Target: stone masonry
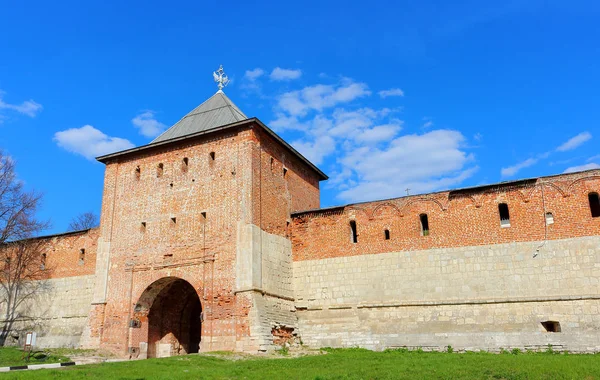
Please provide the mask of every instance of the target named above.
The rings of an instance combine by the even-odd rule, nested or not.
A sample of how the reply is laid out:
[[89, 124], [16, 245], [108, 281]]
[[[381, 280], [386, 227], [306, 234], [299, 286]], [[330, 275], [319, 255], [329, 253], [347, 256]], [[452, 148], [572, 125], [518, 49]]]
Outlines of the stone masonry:
[[40, 346], [65, 346], [108, 349], [123, 357], [158, 357], [213, 350], [264, 352], [285, 344], [303, 343], [311, 347], [364, 347], [377, 350], [395, 346], [440, 350], [449, 345], [459, 349], [541, 348], [551, 344], [557, 348], [587, 352], [600, 350], [600, 220], [593, 205], [600, 188], [600, 169], [590, 171], [320, 209], [319, 182], [328, 177], [257, 119], [247, 117], [221, 92], [216, 93], [151, 144], [98, 158], [106, 165], [100, 228], [47, 237], [48, 291], [28, 306], [32, 318], [18, 325], [13, 344], [20, 344], [18, 336], [31, 329], [38, 331]]

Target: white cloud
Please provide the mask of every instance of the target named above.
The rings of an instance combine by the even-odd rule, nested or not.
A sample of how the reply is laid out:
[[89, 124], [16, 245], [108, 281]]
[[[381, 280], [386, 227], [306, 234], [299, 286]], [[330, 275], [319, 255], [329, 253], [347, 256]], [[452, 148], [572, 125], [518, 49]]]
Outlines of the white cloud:
[[556, 150], [562, 152], [569, 151], [575, 149], [592, 138], [592, 135], [588, 132], [586, 131], [581, 133], [574, 137], [570, 139], [558, 147]]
[[369, 199], [382, 199], [403, 195], [406, 188], [410, 188], [412, 194], [432, 191], [458, 184], [471, 176], [479, 169], [475, 166], [468, 167], [474, 158], [461, 148], [465, 138], [460, 132], [449, 130], [437, 130], [421, 135], [406, 135], [394, 139], [388, 147], [384, 149], [366, 148], [358, 149], [341, 159], [342, 165], [356, 173], [357, 183], [340, 193], [339, 197], [344, 200], [354, 202]]
[[563, 173], [570, 173], [588, 170], [595, 169], [600, 169], [600, 164], [595, 163], [591, 162], [593, 163], [584, 164], [584, 165], [570, 167], [566, 169]]
[[523, 169], [534, 165], [538, 162], [538, 158], [530, 158], [526, 160], [509, 167], [502, 168], [501, 171], [501, 175], [504, 177], [509, 177], [514, 176], [518, 172]]
[[260, 77], [265, 74], [265, 71], [263, 69], [259, 68], [254, 68], [256, 69], [245, 71], [244, 78], [250, 81], [254, 81], [258, 79]]
[[318, 137], [313, 141], [299, 140], [292, 142], [291, 145], [310, 161], [317, 165], [321, 164], [324, 158], [335, 151], [336, 144], [333, 138], [327, 135], [323, 135]]
[[316, 164], [336, 162], [331, 178], [325, 186], [339, 191], [338, 198], [352, 202], [402, 196], [408, 186], [412, 194], [436, 190], [458, 184], [473, 175], [479, 169], [473, 164], [474, 158], [464, 149], [465, 139], [461, 132], [449, 130], [434, 130], [421, 135], [400, 135], [404, 123], [395, 117], [398, 109], [381, 108], [353, 107], [352, 101], [372, 94], [367, 85], [343, 78], [335, 85], [316, 84], [282, 94], [274, 110], [276, 118], [269, 124], [278, 131], [290, 131], [296, 139], [291, 143], [300, 152]]
[[303, 72], [299, 69], [285, 69], [277, 67], [270, 73], [270, 79], [274, 81], [288, 81], [300, 78]]
[[361, 97], [368, 96], [371, 94], [366, 84], [362, 83], [348, 82], [336, 86], [319, 84], [303, 88], [302, 90], [287, 92], [280, 96], [278, 102], [278, 108], [292, 116], [305, 116], [309, 110], [321, 111], [327, 108], [330, 108], [343, 103], [347, 103]]
[[397, 124], [386, 124], [384, 125], [379, 125], [365, 130], [360, 134], [355, 137], [355, 140], [368, 144], [373, 143], [378, 143], [384, 141], [388, 141], [392, 139], [401, 129], [401, 125]]
[[162, 133], [163, 131], [167, 129], [166, 125], [160, 122], [155, 119], [155, 112], [150, 110], [146, 110], [140, 114], [135, 117], [131, 120], [134, 126], [139, 129], [140, 134], [146, 137], [155, 137]]
[[403, 97], [404, 95], [404, 91], [398, 88], [391, 88], [393, 89], [379, 91], [378, 93], [380, 97], [384, 99], [388, 97], [397, 96]]
[[[43, 109], [42, 105], [32, 100], [25, 101], [20, 104], [12, 104], [4, 102], [2, 98], [5, 93], [0, 90], [0, 110], [11, 110], [30, 117], [34, 117]], [[0, 118], [0, 122], [1, 122], [3, 118]]]
[[95, 157], [135, 147], [130, 141], [120, 138], [108, 136], [99, 130], [90, 125], [86, 125], [80, 128], [74, 128], [63, 131], [56, 132], [54, 136], [54, 141], [61, 147], [70, 152], [81, 155], [92, 161]]

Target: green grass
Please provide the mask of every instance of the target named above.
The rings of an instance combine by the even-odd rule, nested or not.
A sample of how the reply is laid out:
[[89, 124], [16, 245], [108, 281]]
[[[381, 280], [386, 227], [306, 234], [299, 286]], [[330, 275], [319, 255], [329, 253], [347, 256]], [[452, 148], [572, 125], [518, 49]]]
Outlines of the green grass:
[[279, 379], [452, 379], [458, 378], [465, 379], [600, 379], [600, 355], [585, 355], [517, 352], [500, 354], [482, 353], [430, 353], [404, 350], [376, 352], [359, 349], [328, 349], [327, 354], [292, 358], [254, 358], [236, 360], [206, 355], [197, 355], [116, 363], [110, 363], [72, 367], [59, 370], [28, 371], [5, 374], [6, 378], [65, 379]]
[[70, 359], [61, 352], [55, 352], [55, 350], [43, 351], [33, 351], [31, 356], [27, 362], [24, 358], [24, 353], [22, 350], [12, 347], [4, 347], [0, 349], [0, 367], [13, 366], [32, 364], [56, 363], [59, 362], [68, 362]]

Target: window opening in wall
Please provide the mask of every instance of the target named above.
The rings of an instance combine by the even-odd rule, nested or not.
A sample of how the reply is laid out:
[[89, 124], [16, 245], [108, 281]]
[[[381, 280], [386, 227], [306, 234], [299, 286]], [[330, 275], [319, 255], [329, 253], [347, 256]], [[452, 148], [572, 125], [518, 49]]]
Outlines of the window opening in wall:
[[546, 225], [549, 225], [554, 223], [554, 218], [552, 213], [551, 212], [547, 212], [545, 215]]
[[174, 184], [172, 183], [170, 183], [170, 188], [173, 188]]
[[289, 171], [285, 168], [283, 168], [283, 177], [285, 178], [287, 177], [287, 173]]
[[389, 229], [385, 229], [384, 234], [385, 240], [390, 240], [390, 233]]
[[157, 167], [157, 177], [161, 177], [163, 175], [164, 167], [163, 163], [159, 163]]
[[135, 170], [135, 176], [137, 180], [139, 180], [141, 176], [141, 170], [140, 166], [137, 166]]
[[428, 236], [429, 234], [429, 229], [428, 218], [427, 214], [420, 214], [421, 231], [421, 235], [424, 236]]
[[286, 223], [285, 236], [288, 237], [290, 236], [290, 222], [288, 221], [286, 221]]
[[274, 169], [274, 159], [272, 156], [270, 159], [270, 168], [272, 172]]
[[498, 206], [499, 213], [500, 219], [500, 223], [501, 227], [510, 227], [510, 219], [508, 205], [505, 203], [500, 203]]
[[215, 160], [215, 152], [210, 152], [209, 157], [210, 155], [210, 160], [213, 161]]
[[352, 220], [351, 222], [350, 220], [351, 235], [352, 243], [357, 243], [357, 227], [356, 222]]
[[140, 231], [142, 232], [146, 232], [146, 228], [147, 226], [146, 222], [141, 222], [141, 224]]
[[83, 249], [80, 249], [79, 258], [79, 263], [81, 266], [84, 262], [85, 258], [85, 249], [81, 248]]
[[207, 217], [207, 213], [205, 212], [201, 212], [202, 220], [204, 222], [205, 222]]
[[189, 161], [187, 157], [184, 157], [182, 161], [182, 171], [187, 172], [189, 164]]
[[171, 217], [171, 220], [172, 224], [176, 224], [177, 220], [176, 217]]
[[543, 321], [545, 322], [541, 322], [542, 326], [545, 328], [546, 332], [561, 332], [561, 329], [560, 322], [556, 321]]
[[46, 261], [47, 257], [46, 253], [44, 253], [41, 255], [41, 259], [40, 268], [41, 270], [45, 270], [46, 266]]
[[595, 217], [600, 217], [600, 202], [598, 193], [594, 192], [588, 194], [589, 203], [592, 216], [592, 217], [597, 218]]

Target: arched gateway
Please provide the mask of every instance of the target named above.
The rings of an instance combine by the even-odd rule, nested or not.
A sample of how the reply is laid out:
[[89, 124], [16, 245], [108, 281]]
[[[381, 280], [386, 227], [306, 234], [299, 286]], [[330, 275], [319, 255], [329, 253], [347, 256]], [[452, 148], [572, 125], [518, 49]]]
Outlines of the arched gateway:
[[145, 289], [134, 308], [132, 323], [132, 342], [139, 347], [139, 357], [163, 357], [198, 352], [201, 338], [201, 322], [202, 310], [200, 300], [196, 291], [190, 283], [178, 277], [165, 277], [154, 282]]

